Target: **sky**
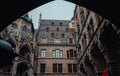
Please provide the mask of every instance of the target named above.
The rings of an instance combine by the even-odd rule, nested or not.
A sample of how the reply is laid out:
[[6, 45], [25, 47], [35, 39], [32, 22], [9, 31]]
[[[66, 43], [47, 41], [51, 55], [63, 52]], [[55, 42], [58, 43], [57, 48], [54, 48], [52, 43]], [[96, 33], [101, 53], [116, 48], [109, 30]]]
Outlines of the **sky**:
[[36, 8], [31, 11], [28, 12], [29, 17], [32, 18], [32, 21], [34, 25], [34, 28], [37, 29], [38, 27], [38, 23], [40, 12], [42, 15], [42, 19], [46, 19], [61, 20], [71, 20], [71, 19], [73, 16], [74, 11], [75, 7], [75, 4], [62, 0], [56, 0], [51, 2], [50, 2]]

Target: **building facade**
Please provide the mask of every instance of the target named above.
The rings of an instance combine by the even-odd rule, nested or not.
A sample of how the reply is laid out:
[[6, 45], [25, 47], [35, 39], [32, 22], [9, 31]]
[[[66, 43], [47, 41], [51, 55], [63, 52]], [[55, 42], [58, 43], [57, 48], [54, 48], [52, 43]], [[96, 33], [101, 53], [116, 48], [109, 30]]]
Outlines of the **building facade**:
[[41, 19], [41, 17], [40, 16], [39, 24], [39, 28], [37, 32], [36, 37], [37, 44], [39, 49], [38, 49], [36, 58], [37, 64], [37, 76], [77, 76], [77, 69], [76, 48], [75, 43], [76, 45], [76, 35], [72, 32], [69, 31], [69, 27], [70, 21], [64, 20], [45, 20]]
[[[76, 48], [77, 50], [78, 70], [79, 76], [118, 76], [120, 75], [119, 70], [120, 72], [120, 69], [116, 67], [118, 67], [120, 66], [119, 61], [120, 52], [119, 54], [120, 47], [120, 34], [119, 36], [120, 29], [119, 29], [113, 24], [106, 19], [101, 17], [101, 16], [83, 7], [76, 5], [76, 7], [74, 13], [73, 19], [76, 23], [77, 29], [77, 44]], [[104, 75], [105, 74], [107, 75]]]
[[14, 54], [15, 53], [19, 55], [13, 60], [13, 64], [12, 64], [8, 66], [6, 66], [0, 69], [0, 76], [34, 76], [34, 62], [33, 64], [34, 60], [35, 45], [34, 36], [34, 30], [32, 21], [28, 16], [27, 14], [24, 15], [14, 21], [6, 28], [2, 31], [0, 36], [2, 40], [4, 40], [11, 44], [14, 50]]

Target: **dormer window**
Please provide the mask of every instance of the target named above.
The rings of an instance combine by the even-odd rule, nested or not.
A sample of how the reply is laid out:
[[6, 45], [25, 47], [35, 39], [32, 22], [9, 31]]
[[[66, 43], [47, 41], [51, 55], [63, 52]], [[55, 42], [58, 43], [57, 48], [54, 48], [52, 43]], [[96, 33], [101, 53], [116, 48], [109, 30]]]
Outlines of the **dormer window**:
[[68, 28], [64, 29], [67, 31], [65, 32], [68, 32]]
[[68, 42], [69, 40], [69, 44], [73, 44], [73, 38], [69, 38]]
[[61, 39], [59, 38], [55, 38], [54, 41], [55, 44], [60, 44], [61, 43]]
[[51, 33], [51, 37], [54, 37], [56, 35], [53, 33]]
[[41, 43], [43, 44], [47, 44], [47, 38], [41, 38]]
[[62, 32], [62, 38], [66, 37], [65, 36], [64, 32], [63, 34]]
[[62, 26], [62, 22], [61, 21], [60, 26]]
[[56, 31], [59, 31], [59, 28], [56, 28]]
[[51, 26], [54, 26], [54, 22], [50, 23], [53, 25]]
[[49, 32], [49, 28], [46, 28], [46, 32]]

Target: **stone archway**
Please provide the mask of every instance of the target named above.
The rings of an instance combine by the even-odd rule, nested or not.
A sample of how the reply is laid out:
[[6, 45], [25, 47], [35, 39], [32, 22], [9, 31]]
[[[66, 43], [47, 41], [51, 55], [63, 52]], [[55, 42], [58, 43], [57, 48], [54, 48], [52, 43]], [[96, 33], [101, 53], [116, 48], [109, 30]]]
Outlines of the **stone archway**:
[[25, 63], [21, 63], [23, 62], [19, 63], [17, 67], [16, 76], [29, 76], [28, 71], [29, 73], [29, 68], [27, 64]]
[[31, 59], [31, 53], [28, 47], [29, 46], [24, 46], [20, 49], [20, 53], [19, 54], [25, 58], [29, 59], [30, 61]]

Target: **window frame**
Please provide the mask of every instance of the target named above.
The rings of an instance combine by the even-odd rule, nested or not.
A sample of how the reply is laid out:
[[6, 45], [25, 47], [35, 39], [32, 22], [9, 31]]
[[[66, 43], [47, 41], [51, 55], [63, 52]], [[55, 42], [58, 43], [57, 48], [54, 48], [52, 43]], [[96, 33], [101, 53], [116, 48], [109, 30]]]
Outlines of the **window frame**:
[[56, 49], [52, 51], [52, 57], [55, 58], [62, 58], [63, 56], [63, 51], [58, 49]]
[[46, 68], [46, 64], [45, 63], [41, 63], [40, 66], [40, 73], [45, 73]]
[[45, 58], [46, 56], [46, 49], [41, 49], [41, 58]]

